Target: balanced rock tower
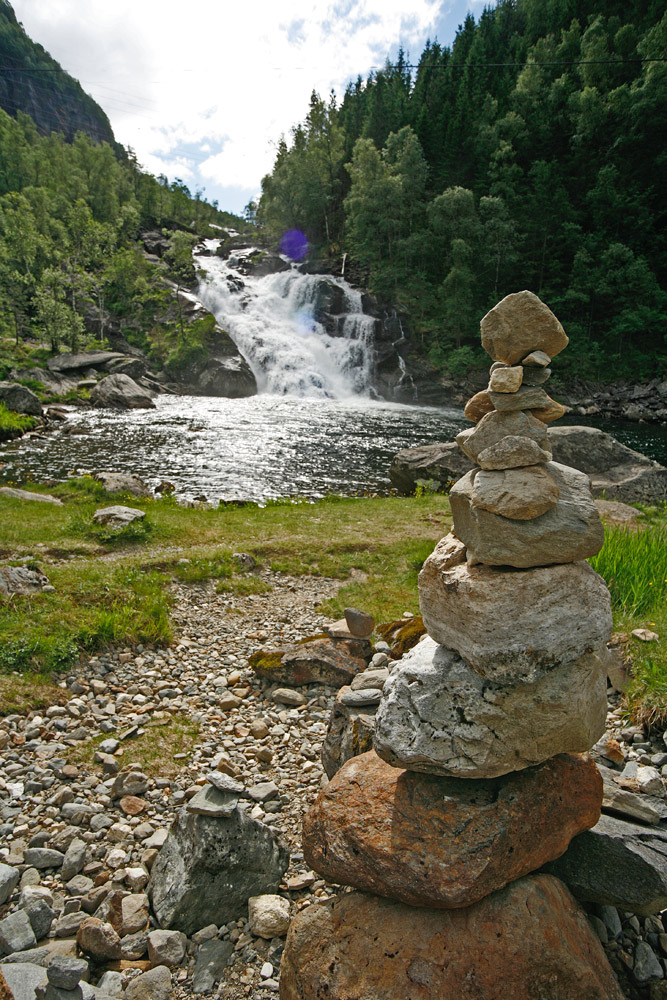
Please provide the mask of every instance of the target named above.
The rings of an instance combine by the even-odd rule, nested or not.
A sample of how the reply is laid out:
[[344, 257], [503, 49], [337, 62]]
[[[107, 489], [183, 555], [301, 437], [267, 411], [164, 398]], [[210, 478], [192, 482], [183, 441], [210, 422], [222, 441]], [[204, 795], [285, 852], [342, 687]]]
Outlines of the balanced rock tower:
[[419, 580], [421, 610], [428, 635], [396, 664], [386, 681], [376, 719], [374, 750], [349, 760], [322, 791], [304, 821], [303, 842], [306, 861], [327, 880], [355, 888], [332, 903], [310, 906], [292, 922], [281, 964], [281, 1000], [450, 1000], [623, 1000], [599, 941], [580, 907], [560, 881], [536, 870], [565, 852], [572, 837], [596, 824], [602, 807], [602, 779], [586, 752], [603, 733], [606, 713], [605, 646], [613, 625], [607, 586], [585, 561], [601, 548], [604, 533], [584, 474], [552, 461], [546, 425], [564, 411], [543, 389], [550, 375], [549, 363], [569, 342], [559, 321], [539, 298], [526, 290], [506, 297], [481, 320], [482, 344], [493, 359], [488, 389], [469, 400], [465, 413], [475, 426], [457, 436], [458, 445], [478, 466], [455, 484], [450, 496], [454, 527], [425, 562]]

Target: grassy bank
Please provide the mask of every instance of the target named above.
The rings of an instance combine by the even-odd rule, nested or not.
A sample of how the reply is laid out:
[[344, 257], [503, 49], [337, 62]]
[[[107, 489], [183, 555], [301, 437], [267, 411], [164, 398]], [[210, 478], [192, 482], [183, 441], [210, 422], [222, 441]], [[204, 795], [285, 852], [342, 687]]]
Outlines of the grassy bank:
[[[327, 612], [337, 616], [350, 604], [360, 605], [382, 620], [399, 616], [406, 610], [417, 611], [416, 580], [420, 564], [450, 524], [449, 504], [445, 497], [344, 499], [298, 504], [282, 502], [265, 507], [228, 505], [215, 509], [185, 509], [169, 498], [148, 501], [129, 497], [110, 498], [92, 479], [80, 479], [49, 490], [63, 499], [63, 507], [0, 498], [0, 558], [6, 561], [31, 560], [45, 572], [56, 591], [0, 603], [0, 670], [50, 670], [63, 668], [75, 660], [80, 650], [92, 650], [109, 643], [168, 642], [173, 638], [169, 618], [171, 581], [215, 579], [217, 590], [241, 595], [267, 589], [266, 581], [239, 568], [232, 555], [239, 550], [251, 554], [259, 566], [291, 574], [317, 574], [345, 581], [337, 598], [327, 604]], [[146, 511], [145, 522], [117, 533], [92, 525], [93, 510], [116, 499]]]
[[[98, 649], [106, 645], [145, 642], [169, 643], [173, 637], [170, 615], [172, 581], [195, 582], [214, 578], [217, 590], [239, 596], [266, 591], [271, 585], [256, 573], [244, 571], [233, 558], [234, 552], [248, 552], [261, 567], [293, 575], [314, 574], [341, 580], [338, 596], [322, 605], [323, 612], [338, 618], [346, 606], [361, 606], [381, 623], [418, 610], [417, 575], [423, 561], [452, 523], [448, 500], [442, 496], [330, 499], [314, 503], [275, 502], [264, 507], [228, 504], [216, 509], [186, 509], [169, 497], [153, 500], [109, 496], [93, 479], [81, 478], [48, 490], [63, 499], [63, 507], [0, 498], [0, 560], [39, 565], [56, 590], [31, 597], [0, 601], [0, 672], [29, 672], [38, 683], [37, 698], [47, 696], [39, 675], [70, 666], [83, 650]], [[592, 562], [611, 587], [616, 630], [630, 634], [634, 628], [646, 628], [659, 634], [658, 642], [643, 643], [630, 637], [626, 647], [632, 655], [634, 678], [627, 700], [632, 717], [667, 729], [667, 512], [644, 514], [636, 534], [608, 528], [604, 550]], [[92, 514], [98, 506], [120, 501], [145, 510], [145, 522], [116, 533], [92, 524]], [[6, 704], [20, 704], [22, 687], [14, 678], [12, 692]]]

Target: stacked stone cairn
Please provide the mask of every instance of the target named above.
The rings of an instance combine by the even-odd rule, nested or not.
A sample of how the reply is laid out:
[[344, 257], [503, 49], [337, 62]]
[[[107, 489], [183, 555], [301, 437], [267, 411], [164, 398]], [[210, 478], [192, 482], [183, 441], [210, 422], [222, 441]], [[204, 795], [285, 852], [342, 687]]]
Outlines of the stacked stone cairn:
[[396, 664], [386, 681], [376, 719], [374, 750], [349, 759], [322, 791], [304, 820], [303, 843], [305, 860], [327, 880], [355, 888], [331, 903], [309, 906], [292, 922], [282, 962], [281, 998], [338, 1000], [445, 1000], [623, 1000], [615, 977], [582, 909], [559, 879], [537, 870], [565, 852], [572, 837], [596, 824], [601, 812], [602, 781], [594, 761], [586, 754], [603, 732], [606, 712], [605, 646], [611, 632], [610, 598], [605, 584], [585, 560], [601, 549], [603, 532], [585, 474], [552, 461], [546, 424], [564, 411], [542, 388], [550, 376], [549, 362], [569, 343], [561, 324], [538, 296], [525, 291], [507, 296], [481, 320], [482, 344], [493, 359], [489, 389], [470, 400], [465, 413], [476, 425], [458, 435], [458, 444], [478, 466], [456, 483], [450, 495], [454, 526], [426, 561], [419, 578], [421, 610], [428, 635]]

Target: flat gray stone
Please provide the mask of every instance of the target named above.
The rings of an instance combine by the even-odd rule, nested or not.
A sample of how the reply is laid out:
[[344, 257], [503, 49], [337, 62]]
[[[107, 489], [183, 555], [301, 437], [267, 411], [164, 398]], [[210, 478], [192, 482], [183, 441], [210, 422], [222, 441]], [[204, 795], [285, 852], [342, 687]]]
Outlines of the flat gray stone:
[[0, 594], [6, 596], [14, 594], [22, 596], [28, 596], [39, 592], [49, 584], [48, 578], [41, 572], [24, 567], [2, 566], [0, 570]]
[[46, 848], [27, 848], [24, 853], [24, 862], [29, 865], [37, 869], [56, 868], [61, 868], [64, 858], [64, 854], [58, 851]]
[[33, 948], [18, 952], [15, 952], [10, 955], [0, 957], [0, 965], [10, 964], [23, 963], [46, 967], [51, 958], [52, 952], [49, 947], [44, 946]]
[[549, 450], [548, 430], [547, 425], [530, 414], [520, 410], [504, 413], [496, 411], [485, 414], [475, 426], [459, 433], [456, 437], [456, 442], [465, 455], [473, 462], [477, 463], [479, 454], [489, 448], [497, 446], [505, 437], [525, 437], [535, 441], [542, 450]]
[[22, 908], [27, 914], [29, 918], [36, 940], [39, 941], [47, 936], [56, 917], [55, 911], [42, 899], [33, 899], [25, 904]]
[[533, 683], [493, 683], [467, 665], [455, 651], [438, 645], [428, 636], [400, 660], [386, 681], [381, 704], [376, 714], [374, 747], [379, 756], [394, 766], [436, 775], [472, 778], [494, 777], [537, 764], [561, 752], [585, 752], [604, 731], [607, 706], [605, 670], [595, 653], [559, 665]]
[[541, 448], [535, 440], [524, 436], [508, 435], [495, 444], [485, 449], [478, 454], [477, 461], [481, 468], [485, 470], [507, 469], [534, 465], [551, 461], [552, 457], [551, 451]]
[[58, 988], [66, 990], [73, 990], [82, 980], [87, 982], [89, 975], [89, 965], [86, 960], [73, 957], [55, 954], [52, 958], [47, 969], [47, 975], [49, 983]]
[[62, 506], [63, 504], [61, 500], [48, 494], [40, 494], [12, 487], [0, 487], [0, 496], [4, 496], [13, 499], [24, 501], [29, 501], [45, 503]]
[[224, 792], [210, 784], [203, 787], [189, 802], [186, 808], [188, 812], [205, 816], [216, 817], [228, 817], [232, 815], [238, 804], [240, 794], [233, 792]]
[[115, 528], [121, 528], [145, 518], [145, 512], [141, 510], [121, 505], [120, 504], [96, 510], [93, 515], [93, 521], [97, 524], [106, 525]]
[[225, 792], [239, 796], [243, 794], [245, 787], [243, 783], [236, 780], [230, 776], [222, 772], [216, 770], [207, 773], [206, 778], [208, 782], [221, 792]]
[[[604, 539], [604, 529], [590, 491], [588, 477], [574, 469], [552, 462], [539, 467], [553, 477], [559, 492], [558, 502], [552, 509], [528, 520], [518, 520], [495, 513], [475, 505], [476, 475], [471, 471], [455, 484], [450, 493], [450, 502], [456, 534], [466, 546], [470, 563], [523, 568], [575, 562], [592, 557], [601, 549]], [[490, 472], [477, 475], [493, 476]]]
[[19, 909], [11, 913], [0, 921], [0, 953], [9, 954], [16, 951], [22, 951], [32, 948], [36, 945], [36, 940], [28, 914], [23, 910]]
[[341, 703], [347, 706], [356, 707], [379, 704], [382, 696], [382, 691], [377, 688], [371, 688], [351, 689], [344, 689], [341, 695]]
[[38, 987], [46, 986], [47, 980], [47, 974], [46, 969], [33, 964], [24, 963], [2, 964], [2, 973], [14, 999], [15, 1000], [35, 1000], [35, 992]]
[[195, 993], [206, 993], [211, 991], [222, 977], [235, 948], [231, 941], [223, 941], [216, 938], [204, 942], [198, 949], [191, 990]]
[[566, 853], [543, 869], [560, 878], [580, 900], [614, 906], [619, 909], [645, 915], [659, 912], [667, 907], [667, 830], [663, 827], [648, 827], [603, 814], [595, 827], [573, 838]]
[[126, 989], [124, 996], [125, 1000], [168, 1000], [171, 996], [171, 973], [166, 966], [161, 965], [146, 972], [131, 980]]
[[18, 884], [20, 877], [20, 873], [18, 868], [0, 862], [0, 907], [7, 901]]
[[532, 680], [562, 663], [575, 660], [587, 652], [602, 649], [610, 638], [612, 626], [610, 594], [603, 579], [585, 562], [522, 570], [506, 570], [488, 566], [449, 565], [451, 538], [447, 535], [425, 562], [419, 577], [420, 606], [428, 634], [444, 646], [454, 650], [481, 675], [496, 680]]
[[471, 500], [474, 507], [514, 520], [531, 520], [538, 517], [557, 506], [559, 498], [559, 487], [545, 465], [532, 465], [519, 468], [492, 470], [481, 470], [475, 473], [468, 473], [473, 479]]
[[248, 811], [238, 808], [229, 818], [221, 819], [188, 813], [185, 809], [179, 811], [152, 869], [148, 890], [154, 912], [161, 927], [178, 929], [189, 935], [212, 923], [220, 926], [245, 914], [248, 897], [276, 891], [289, 862], [289, 850], [269, 827], [251, 818]]

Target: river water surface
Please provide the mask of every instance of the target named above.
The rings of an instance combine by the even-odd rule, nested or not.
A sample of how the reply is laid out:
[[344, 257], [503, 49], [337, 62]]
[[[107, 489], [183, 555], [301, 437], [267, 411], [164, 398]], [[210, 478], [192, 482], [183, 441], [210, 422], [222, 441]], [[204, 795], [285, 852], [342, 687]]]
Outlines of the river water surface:
[[60, 429], [44, 438], [27, 437], [0, 450], [1, 476], [4, 481], [63, 479], [75, 473], [106, 471], [132, 472], [153, 486], [165, 479], [174, 484], [177, 494], [189, 498], [202, 494], [210, 500], [252, 499], [256, 500], [299, 495], [314, 499], [331, 493], [346, 494], [389, 491], [388, 471], [393, 455], [401, 448], [453, 439], [466, 422], [460, 410], [408, 406], [359, 400], [327, 400], [263, 395], [242, 399], [178, 396], [157, 396], [155, 410], [118, 411], [114, 410], [72, 409], [67, 424], [83, 433], [66, 434]]

